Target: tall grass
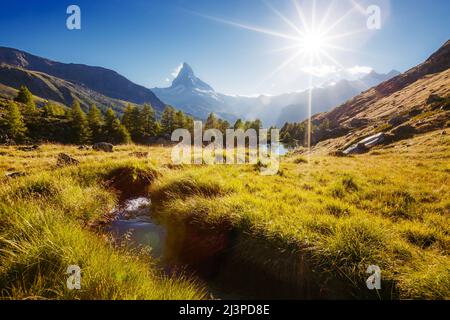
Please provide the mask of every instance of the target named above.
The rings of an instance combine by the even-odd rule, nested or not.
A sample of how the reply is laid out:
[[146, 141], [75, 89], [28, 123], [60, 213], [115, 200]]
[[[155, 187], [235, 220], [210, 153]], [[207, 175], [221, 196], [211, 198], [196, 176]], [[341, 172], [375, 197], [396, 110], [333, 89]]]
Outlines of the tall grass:
[[[204, 289], [191, 280], [183, 277], [169, 278], [156, 269], [151, 258], [143, 252], [133, 252], [115, 247], [108, 237], [97, 233], [89, 226], [113, 208], [117, 201], [117, 196], [105, 187], [109, 173], [121, 168], [135, 173], [137, 168], [151, 173], [156, 170], [153, 165], [143, 161], [131, 160], [110, 160], [97, 163], [88, 162], [76, 167], [69, 167], [61, 169], [45, 170], [46, 160], [37, 158], [35, 162], [36, 168], [27, 176], [12, 180], [4, 180], [0, 188], [0, 289], [0, 296], [4, 299], [197, 299], [205, 297]], [[68, 290], [66, 284], [66, 268], [73, 264], [82, 267], [81, 290]], [[42, 171], [37, 171], [39, 160]], [[51, 145], [44, 148], [52, 149]]]

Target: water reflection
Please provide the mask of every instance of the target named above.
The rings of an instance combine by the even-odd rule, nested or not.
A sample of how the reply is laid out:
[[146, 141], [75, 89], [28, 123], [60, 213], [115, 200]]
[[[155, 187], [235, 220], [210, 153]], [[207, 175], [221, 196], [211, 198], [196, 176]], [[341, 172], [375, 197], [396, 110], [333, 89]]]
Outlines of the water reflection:
[[125, 202], [124, 205], [114, 209], [112, 213], [117, 217], [112, 221], [109, 230], [118, 244], [124, 242], [131, 247], [150, 247], [152, 256], [156, 258], [161, 258], [164, 250], [164, 245], [166, 241], [167, 234], [166, 230], [161, 225], [155, 224], [149, 216], [151, 202], [149, 198], [139, 197], [140, 198], [131, 199]]

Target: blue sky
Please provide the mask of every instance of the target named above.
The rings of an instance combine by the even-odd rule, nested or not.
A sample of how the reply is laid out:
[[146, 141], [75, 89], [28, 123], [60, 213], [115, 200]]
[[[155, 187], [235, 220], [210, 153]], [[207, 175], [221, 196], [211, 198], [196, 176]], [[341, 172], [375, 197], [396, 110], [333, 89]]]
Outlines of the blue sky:
[[[305, 31], [292, 0], [130, 0], [69, 0], [0, 0], [0, 45], [13, 47], [55, 60], [101, 66], [113, 69], [135, 82], [149, 87], [170, 85], [171, 75], [178, 65], [185, 61], [191, 65], [198, 76], [222, 93], [247, 95], [263, 93], [274, 94], [304, 89], [308, 84], [309, 74], [314, 74], [314, 82], [347, 76], [350, 70], [367, 70], [367, 66], [379, 72], [387, 72], [393, 69], [404, 71], [425, 59], [450, 38], [450, 1], [446, 0], [335, 0], [323, 25], [323, 29], [330, 27], [345, 16], [328, 35], [336, 37], [332, 42], [333, 48], [324, 49], [328, 56], [313, 62], [298, 58], [274, 72], [299, 49], [277, 50], [295, 45], [296, 41], [279, 35], [297, 36], [293, 24], [301, 31]], [[310, 26], [314, 15], [317, 26], [333, 1], [317, 0], [313, 14], [313, 0], [297, 0], [300, 10]], [[368, 30], [366, 26], [367, 16], [355, 9], [346, 14], [356, 3], [360, 9], [374, 4], [380, 7], [382, 15], [381, 30]], [[66, 25], [66, 7], [72, 3], [81, 7], [81, 30], [67, 30]], [[253, 31], [248, 29], [263, 29], [265, 33]], [[337, 50], [336, 45], [346, 50]]]

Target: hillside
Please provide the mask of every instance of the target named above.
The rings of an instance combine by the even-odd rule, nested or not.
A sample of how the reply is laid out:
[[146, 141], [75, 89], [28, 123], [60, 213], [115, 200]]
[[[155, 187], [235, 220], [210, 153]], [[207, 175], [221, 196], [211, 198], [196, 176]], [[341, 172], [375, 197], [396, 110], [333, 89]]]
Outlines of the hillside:
[[5, 98], [14, 99], [17, 94], [17, 90], [21, 85], [25, 85], [35, 95], [37, 103], [42, 105], [46, 99], [47, 100], [68, 106], [72, 104], [73, 99], [77, 99], [82, 107], [86, 110], [93, 104], [104, 110], [111, 106], [115, 111], [122, 113], [127, 103], [121, 100], [111, 98], [98, 93], [84, 86], [77, 84], [40, 72], [32, 71], [3, 64], [0, 67], [0, 96]]
[[[116, 72], [105, 68], [89, 66], [81, 64], [69, 64], [57, 62], [40, 57], [12, 48], [0, 47], [0, 64], [5, 64], [17, 68], [44, 73], [54, 77], [62, 79], [76, 86], [85, 88], [89, 99], [95, 100], [96, 96], [100, 95], [114, 99], [127, 101], [139, 104], [150, 103], [156, 111], [161, 111], [165, 108], [165, 104], [157, 98], [151, 90], [139, 85], [135, 84]], [[15, 83], [26, 81], [29, 75], [19, 72], [14, 73], [18, 78], [14, 79]], [[33, 92], [36, 95], [47, 98], [48, 88], [42, 87], [43, 91]], [[70, 91], [73, 86], [71, 85], [66, 89], [63, 91]], [[71, 105], [71, 100], [64, 103]], [[54, 92], [49, 96], [54, 96]], [[100, 100], [104, 99], [101, 96]]]
[[388, 144], [393, 141], [405, 139], [414, 135], [448, 127], [450, 116], [449, 106], [450, 88], [450, 41], [448, 41], [435, 53], [423, 63], [406, 72], [376, 86], [351, 99], [342, 105], [328, 112], [313, 116], [312, 121], [315, 127], [328, 127], [324, 130], [317, 130], [313, 133], [312, 140], [315, 145], [315, 152], [339, 150], [344, 150], [359, 141], [372, 135], [381, 134], [381, 138], [376, 144]]

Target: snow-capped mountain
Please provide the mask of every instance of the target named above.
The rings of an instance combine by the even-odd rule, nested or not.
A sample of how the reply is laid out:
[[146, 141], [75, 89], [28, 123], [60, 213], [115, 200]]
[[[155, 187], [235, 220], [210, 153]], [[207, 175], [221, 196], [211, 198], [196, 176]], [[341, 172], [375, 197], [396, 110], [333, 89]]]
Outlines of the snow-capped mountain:
[[[308, 91], [289, 93], [273, 96], [261, 95], [257, 97], [231, 96], [216, 92], [212, 87], [197, 77], [192, 69], [188, 64], [184, 63], [177, 76], [173, 81], [171, 86], [167, 88], [153, 88], [152, 90], [161, 100], [198, 118], [205, 119], [211, 112], [231, 122], [239, 118], [246, 120], [262, 119], [264, 126], [276, 125], [281, 127], [285, 122], [302, 121], [308, 116], [307, 99]], [[328, 111], [366, 90], [399, 74], [397, 71], [392, 71], [387, 74], [379, 74], [373, 71], [360, 79], [351, 81], [347, 80], [341, 80], [335, 83], [330, 83], [318, 88], [314, 88], [312, 96], [313, 108], [312, 112], [315, 113]]]
[[191, 67], [186, 63], [184, 63], [177, 76], [173, 81], [171, 86], [167, 88], [153, 88], [152, 91], [161, 99], [166, 103], [169, 104], [190, 114], [197, 118], [204, 119], [212, 112], [223, 118], [233, 121], [237, 118], [227, 111], [227, 105], [223, 98], [222, 94], [216, 93], [212, 87], [197, 77], [195, 75]]

